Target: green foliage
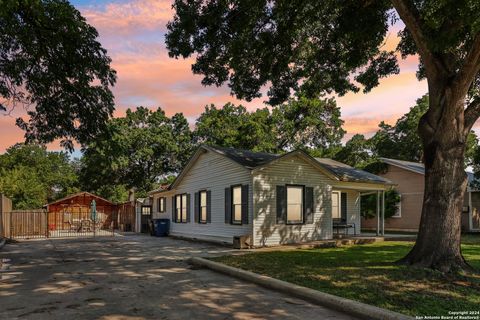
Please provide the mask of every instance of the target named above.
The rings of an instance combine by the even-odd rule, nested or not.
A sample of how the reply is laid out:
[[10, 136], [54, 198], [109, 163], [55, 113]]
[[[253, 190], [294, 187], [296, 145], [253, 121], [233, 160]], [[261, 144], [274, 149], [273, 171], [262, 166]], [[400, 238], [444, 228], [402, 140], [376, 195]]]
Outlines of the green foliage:
[[403, 160], [420, 162], [422, 159], [423, 150], [421, 141], [417, 131], [420, 119], [428, 109], [429, 105], [429, 98], [427, 94], [417, 100], [415, 106], [413, 107], [396, 122], [394, 126], [390, 126], [382, 121], [379, 125], [380, 130], [371, 138], [371, 143], [374, 153], [381, 157], [392, 158]]
[[128, 188], [124, 185], [121, 184], [117, 185], [112, 185], [108, 184], [110, 185], [102, 185], [95, 193], [103, 197], [104, 198], [109, 200], [114, 203], [121, 203], [127, 201], [128, 201], [129, 192]]
[[36, 170], [26, 166], [18, 166], [13, 169], [8, 171], [2, 168], [0, 172], [0, 191], [12, 200], [15, 209], [31, 209], [40, 208], [46, 204], [47, 194], [46, 189], [42, 182], [38, 172]]
[[341, 127], [344, 122], [341, 118], [341, 112], [334, 99], [319, 99], [315, 98], [309, 99], [304, 95], [300, 95], [293, 99], [289, 99], [288, 103], [273, 108], [272, 117], [276, 134], [279, 140], [277, 144], [277, 148], [283, 150], [328, 148], [338, 146], [345, 133]]
[[141, 106], [135, 110], [127, 110], [125, 117], [111, 119], [107, 124], [105, 131], [94, 141], [88, 144], [83, 150], [83, 156], [81, 160], [80, 181], [85, 190], [98, 193], [102, 196], [112, 200], [126, 200], [127, 190], [135, 187], [137, 194], [152, 190], [157, 183], [166, 176], [177, 171], [183, 167], [193, 151], [192, 136], [188, 123], [182, 114], [177, 114], [169, 119], [159, 107], [155, 112]]
[[325, 149], [340, 145], [340, 141], [345, 131], [340, 127], [343, 123], [340, 117], [340, 111], [333, 99], [308, 99], [302, 95], [294, 99], [290, 99], [287, 103], [274, 107], [271, 111], [267, 108], [257, 110], [249, 113], [242, 105], [236, 106], [229, 103], [218, 109], [212, 105], [207, 107], [197, 120], [194, 135], [196, 144], [204, 143], [214, 145], [239, 148], [248, 150], [278, 153], [300, 148], [308, 150]]
[[[401, 200], [400, 195], [395, 189], [390, 189], [385, 192], [385, 219], [392, 217], [396, 213], [399, 204]], [[376, 217], [377, 201], [377, 194], [370, 194], [368, 195], [361, 196], [361, 215], [366, 218], [371, 218]], [[380, 198], [380, 211], [382, 204], [382, 198]]]
[[81, 14], [67, 0], [0, 0], [0, 96], [4, 102], [0, 110], [9, 111], [17, 107], [26, 105], [30, 106], [27, 120], [18, 117], [17, 125], [24, 130], [27, 141], [51, 142], [56, 139], [62, 139], [61, 144], [72, 150], [74, 140], [84, 143], [89, 141], [99, 133], [114, 110], [113, 96], [109, 88], [116, 82], [116, 72], [110, 68], [111, 59], [107, 56], [106, 51], [97, 40], [98, 34], [95, 28], [89, 25]]
[[371, 141], [367, 139], [361, 134], [355, 134], [350, 140], [346, 142], [345, 146], [334, 155], [334, 159], [354, 167], [363, 168], [375, 160], [372, 156], [371, 147]]
[[75, 169], [70, 160], [68, 155], [64, 152], [48, 152], [45, 147], [37, 145], [31, 145], [17, 144], [7, 149], [5, 154], [0, 155], [0, 192], [4, 193], [13, 200], [16, 209], [23, 209], [38, 208], [51, 201], [65, 196], [78, 190], [78, 181]]

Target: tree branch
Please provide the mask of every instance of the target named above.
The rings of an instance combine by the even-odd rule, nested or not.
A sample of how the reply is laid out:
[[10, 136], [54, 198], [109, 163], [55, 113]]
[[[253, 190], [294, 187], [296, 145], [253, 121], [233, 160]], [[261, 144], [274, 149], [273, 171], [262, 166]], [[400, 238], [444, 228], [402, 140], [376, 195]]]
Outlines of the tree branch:
[[423, 32], [423, 25], [419, 14], [413, 3], [409, 0], [392, 0], [393, 5], [402, 20], [405, 24], [413, 38], [421, 56], [429, 79], [439, 72], [445, 70], [440, 60], [436, 58], [427, 45], [427, 39]]
[[477, 97], [468, 105], [464, 112], [464, 127], [466, 132], [470, 132], [471, 129], [476, 121], [480, 116], [480, 97]]
[[477, 74], [480, 70], [480, 33], [477, 33], [470, 48], [470, 49], [465, 57], [464, 62], [462, 66], [456, 76], [454, 82], [454, 86], [459, 90], [460, 90], [462, 95], [466, 94], [469, 88], [471, 83]]

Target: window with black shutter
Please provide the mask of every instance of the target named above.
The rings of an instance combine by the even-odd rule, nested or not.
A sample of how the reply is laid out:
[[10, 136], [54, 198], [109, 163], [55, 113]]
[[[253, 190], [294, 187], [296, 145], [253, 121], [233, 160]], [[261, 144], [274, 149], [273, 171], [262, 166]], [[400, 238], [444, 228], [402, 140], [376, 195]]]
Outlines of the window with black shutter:
[[[225, 223], [238, 225], [245, 224], [249, 224], [248, 200], [249, 190], [249, 185], [235, 185], [225, 189]], [[207, 203], [208, 201], [208, 193], [207, 195]], [[208, 213], [207, 217], [208, 220]]]
[[347, 193], [343, 192], [341, 194], [341, 220], [343, 221], [347, 221]]
[[231, 196], [232, 202], [232, 211], [231, 209], [232, 215], [232, 224], [241, 224], [242, 222], [242, 208], [243, 210], [242, 201], [242, 189], [241, 185], [237, 186], [234, 186], [231, 188], [232, 192], [232, 198]]
[[158, 212], [163, 213], [166, 211], [166, 198], [164, 197], [159, 197], [157, 201], [157, 206]]
[[286, 213], [286, 220], [287, 224], [300, 224], [304, 222], [304, 186], [292, 185], [288, 185], [286, 188], [286, 206], [287, 204]]
[[207, 191], [205, 190], [198, 192], [198, 197], [199, 205], [198, 210], [199, 210], [198, 214], [199, 218], [198, 222], [201, 223], [207, 223], [207, 210], [208, 206], [207, 201]]
[[277, 224], [309, 224], [314, 223], [314, 193], [312, 187], [306, 187], [302, 185], [278, 185], [276, 188], [276, 216]]
[[182, 194], [175, 195], [174, 199], [174, 204], [175, 222], [182, 223], [190, 222], [189, 221], [189, 210], [190, 212], [189, 204], [189, 200], [188, 202], [189, 196], [186, 193]]

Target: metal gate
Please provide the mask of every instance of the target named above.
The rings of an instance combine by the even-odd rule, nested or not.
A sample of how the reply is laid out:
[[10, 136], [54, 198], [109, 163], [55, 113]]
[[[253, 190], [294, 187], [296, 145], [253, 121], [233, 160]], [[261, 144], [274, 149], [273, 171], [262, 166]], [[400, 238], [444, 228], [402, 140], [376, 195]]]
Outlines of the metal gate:
[[99, 211], [93, 219], [89, 211], [84, 207], [70, 206], [61, 211], [49, 212], [42, 210], [17, 210], [5, 213], [4, 226], [5, 236], [9, 238], [16, 239], [48, 238], [85, 237], [114, 236], [114, 211], [107, 214]]
[[47, 213], [48, 229], [48, 237], [54, 238], [75, 237], [86, 237], [109, 236], [114, 236], [114, 212], [110, 211], [108, 212], [99, 208], [95, 215], [93, 217], [89, 207], [78, 205], [70, 205], [64, 207], [60, 210]]

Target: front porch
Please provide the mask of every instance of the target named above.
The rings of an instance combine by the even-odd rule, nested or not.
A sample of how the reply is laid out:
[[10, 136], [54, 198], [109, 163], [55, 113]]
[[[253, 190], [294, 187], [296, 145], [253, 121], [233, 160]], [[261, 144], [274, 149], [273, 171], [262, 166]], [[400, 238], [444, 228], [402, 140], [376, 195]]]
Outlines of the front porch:
[[374, 234], [368, 236], [381, 237], [385, 237], [385, 196], [386, 186], [384, 185], [342, 183], [333, 187], [331, 192], [332, 206], [332, 236], [334, 239], [354, 237], [361, 237], [365, 235], [361, 233], [361, 197], [368, 195], [375, 195], [376, 201], [376, 229]]

